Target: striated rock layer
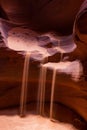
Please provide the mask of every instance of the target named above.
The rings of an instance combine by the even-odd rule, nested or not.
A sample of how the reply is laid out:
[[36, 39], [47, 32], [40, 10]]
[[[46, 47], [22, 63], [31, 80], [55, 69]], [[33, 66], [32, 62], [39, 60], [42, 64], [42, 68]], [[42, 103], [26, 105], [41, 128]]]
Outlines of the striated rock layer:
[[[87, 12], [87, 0], [85, 0], [85, 2], [81, 7], [81, 12], [77, 13], [83, 1], [82, 0], [72, 1], [71, 0], [67, 1], [63, 1], [64, 3], [64, 7], [62, 2], [58, 0], [49, 1], [45, 1], [40, 3], [34, 3], [35, 1], [26, 1], [24, 7], [24, 3], [22, 0], [21, 4], [21, 6], [19, 1], [11, 1], [1, 0], [0, 3], [0, 10], [4, 10], [4, 13], [1, 12], [0, 15], [1, 15], [3, 19], [4, 17], [8, 19], [9, 20], [5, 22], [9, 24], [9, 30], [11, 26], [16, 26], [23, 25], [38, 31], [42, 33], [42, 32], [52, 30], [57, 31], [57, 34], [62, 35], [60, 34], [64, 35], [71, 34], [73, 31], [73, 37], [75, 41], [75, 44], [77, 44], [77, 47], [73, 52], [64, 54], [64, 56], [68, 56], [68, 60], [72, 61], [76, 59], [80, 60], [82, 64], [84, 73], [81, 78], [78, 82], [73, 81], [70, 77], [69, 75], [63, 74], [58, 74], [56, 79], [54, 101], [54, 108], [53, 117], [58, 120], [63, 121], [69, 122], [79, 127], [78, 124], [84, 127], [80, 127], [80, 129], [84, 130], [83, 129], [87, 123], [87, 66], [87, 50], [86, 52], [87, 44], [87, 30], [86, 26], [87, 16], [86, 18]], [[0, 46], [0, 100], [0, 109], [11, 107], [19, 106], [20, 101], [21, 85], [24, 60], [24, 56], [17, 52], [13, 50], [8, 49], [2, 41], [3, 40], [4, 40], [1, 35]], [[32, 108], [35, 112], [36, 110], [37, 94], [39, 77], [40, 63], [39, 61], [35, 61], [31, 59], [30, 62], [30, 69], [28, 83], [28, 91], [27, 104], [31, 105], [32, 103], [33, 108]], [[50, 89], [52, 78], [52, 71], [48, 69], [47, 74], [46, 88], [46, 92], [45, 99], [46, 99], [45, 106], [45, 113], [48, 117], [49, 115], [49, 109], [50, 93]], [[48, 61], [53, 62], [59, 62], [60, 58], [60, 53], [58, 53], [52, 56], [49, 56]], [[60, 8], [55, 8], [55, 5], [59, 7], [63, 6], [62, 7], [60, 11]], [[29, 3], [30, 7], [31, 8], [23, 8], [28, 6]], [[5, 37], [5, 40], [7, 40], [7, 37]], [[75, 24], [74, 25], [74, 20], [75, 20]], [[28, 14], [25, 12], [29, 12]], [[9, 23], [9, 21], [11, 22], [13, 23]], [[27, 108], [28, 110], [31, 108]], [[21, 8], [19, 8], [20, 5]], [[64, 15], [62, 14], [65, 13]]]

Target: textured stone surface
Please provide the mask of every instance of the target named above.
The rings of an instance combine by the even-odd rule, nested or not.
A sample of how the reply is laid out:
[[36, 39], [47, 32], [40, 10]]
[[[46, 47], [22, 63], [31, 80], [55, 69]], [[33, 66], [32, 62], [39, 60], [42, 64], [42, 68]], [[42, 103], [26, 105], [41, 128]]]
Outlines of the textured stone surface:
[[56, 31], [60, 34], [65, 34], [63, 35], [70, 34], [72, 32], [73, 22], [74, 24], [75, 17], [83, 1], [81, 0], [62, 0], [43, 0], [45, 1], [38, 0], [37, 2], [34, 0], [22, 0], [20, 3], [20, 0], [12, 0], [14, 1], [8, 0], [1, 0], [0, 3], [1, 6], [4, 13], [5, 13], [9, 20], [10, 20], [17, 23], [25, 23], [29, 24], [29, 26], [41, 31], [47, 31], [52, 30]]
[[[87, 39], [84, 39], [84, 38], [81, 34], [87, 32], [86, 28], [83, 28], [83, 24], [86, 24], [85, 14], [79, 23], [76, 29], [77, 33], [79, 29], [79, 37], [80, 38], [76, 37], [75, 41], [78, 46], [76, 50], [73, 52], [69, 54], [65, 54], [65, 55], [69, 55], [69, 59], [72, 60], [77, 59], [81, 60], [82, 63], [84, 68], [84, 74], [80, 81], [79, 82], [75, 82], [71, 80], [69, 76], [63, 75], [57, 75], [54, 99], [55, 103], [54, 104], [54, 117], [62, 121], [71, 122], [71, 123], [76, 122], [78, 118], [82, 121], [84, 122], [84, 120], [87, 121], [87, 50]], [[24, 60], [24, 58], [21, 54], [17, 54], [17, 52], [8, 49], [4, 47], [0, 48], [0, 109], [3, 109], [9, 107], [19, 106], [20, 100], [21, 85]], [[70, 13], [69, 8], [71, 9], [70, 5], [69, 5], [62, 7], [62, 11], [60, 16], [58, 14], [57, 21], [56, 23], [56, 17], [55, 13], [51, 11], [51, 7], [53, 8], [54, 5], [53, 2], [55, 3], [55, 0], [54, 1], [50, 1], [48, 5], [47, 6], [43, 6], [45, 3], [42, 4], [42, 9], [39, 13], [37, 12], [38, 15], [33, 14], [36, 18], [33, 17], [32, 20], [36, 23], [32, 22], [32, 25], [33, 23], [35, 28], [39, 25], [40, 25], [39, 29], [43, 31], [44, 29], [47, 30], [53, 29], [59, 33], [66, 34], [70, 34], [68, 33], [72, 32], [72, 27], [75, 16], [79, 7], [82, 2], [82, 0], [80, 2], [78, 6], [78, 1], [70, 1], [72, 4], [73, 11], [71, 11], [75, 13]], [[39, 70], [39, 62], [33, 61], [31, 59], [30, 64], [30, 68], [28, 84], [28, 97], [27, 99], [28, 103], [32, 103], [32, 102], [36, 103], [37, 99], [38, 82]], [[46, 101], [48, 104], [47, 108], [49, 108], [50, 93], [50, 89], [52, 78], [52, 72], [48, 70], [48, 73], [46, 89]], [[6, 14], [7, 10], [5, 9], [10, 9], [9, 6], [12, 7], [10, 4], [14, 4], [12, 3], [8, 2], [4, 5], [2, 1], [2, 6]], [[49, 61], [58, 61], [60, 54], [57, 54], [49, 58]], [[8, 16], [10, 20], [14, 21], [15, 19], [15, 15], [13, 16], [7, 13]], [[17, 18], [15, 22], [20, 22], [21, 18], [25, 19], [23, 13], [20, 19]], [[21, 13], [21, 9], [26, 12], [27, 10], [17, 7], [17, 8]], [[0, 45], [2, 44], [2, 40], [0, 40]], [[75, 113], [75, 121], [73, 116]], [[63, 14], [64, 11], [66, 15], [61, 15]], [[33, 3], [34, 8], [36, 4]], [[81, 116], [77, 116], [78, 113]], [[5, 4], [6, 1], [3, 0]], [[23, 3], [21, 3], [22, 6], [23, 7]], [[21, 22], [25, 22], [26, 21], [21, 21]], [[37, 23], [37, 26], [34, 24]], [[62, 4], [60, 1], [60, 5]], [[59, 104], [59, 106], [57, 105], [55, 104]], [[73, 115], [73, 111], [75, 112]], [[57, 11], [60, 12], [60, 10]], [[3, 16], [3, 14], [0, 15]], [[60, 111], [60, 113], [57, 112]], [[16, 4], [15, 2], [14, 5]]]

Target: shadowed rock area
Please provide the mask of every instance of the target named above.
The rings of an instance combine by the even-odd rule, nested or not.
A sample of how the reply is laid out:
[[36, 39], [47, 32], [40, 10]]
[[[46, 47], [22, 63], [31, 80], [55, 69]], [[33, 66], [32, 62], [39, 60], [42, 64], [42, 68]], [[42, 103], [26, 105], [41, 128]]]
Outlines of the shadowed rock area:
[[[86, 130], [87, 128], [87, 25], [86, 27], [87, 19], [87, 0], [83, 0], [86, 2], [81, 6], [83, 2], [82, 0], [76, 0], [78, 1], [72, 0], [43, 0], [45, 1], [38, 0], [37, 2], [34, 0], [27, 0], [23, 1], [15, 0], [1, 0], [0, 3], [0, 16], [1, 18], [6, 20], [6, 24], [9, 24], [9, 27], [13, 27], [24, 26], [27, 28], [30, 28], [39, 33], [42, 34], [46, 32], [53, 31], [58, 35], [62, 35], [62, 36], [71, 34], [73, 31], [73, 36], [74, 40], [77, 45], [77, 47], [73, 52], [64, 54], [64, 56], [69, 56], [68, 60], [72, 61], [76, 59], [80, 60], [83, 67], [83, 69], [84, 73], [79, 81], [80, 82], [76, 82], [72, 80], [71, 80], [70, 76], [69, 76], [65, 74], [57, 74], [55, 88], [53, 117], [58, 120], [71, 123], [81, 130]], [[24, 62], [24, 56], [20, 54], [19, 54], [15, 51], [8, 49], [3, 41], [4, 39], [0, 33], [0, 109], [2, 109], [14, 107], [19, 107], [22, 79], [23, 68]], [[37, 94], [38, 88], [40, 64], [38, 61], [33, 61], [35, 60], [30, 59], [30, 68], [28, 80], [28, 92], [27, 103], [28, 105], [33, 106], [32, 110], [36, 111]], [[46, 101], [45, 102], [45, 115], [49, 117], [49, 109], [50, 93], [51, 89], [50, 89], [52, 78], [52, 71], [48, 69], [47, 73], [46, 88], [47, 86], [45, 97]], [[55, 62], [59, 62], [60, 56], [61, 55], [58, 53], [48, 58], [48, 61]], [[79, 12], [80, 8], [83, 8], [81, 12]], [[27, 109], [30, 110], [31, 108], [28, 107]], [[74, 25], [73, 27], [74, 23], [75, 21], [75, 27]]]

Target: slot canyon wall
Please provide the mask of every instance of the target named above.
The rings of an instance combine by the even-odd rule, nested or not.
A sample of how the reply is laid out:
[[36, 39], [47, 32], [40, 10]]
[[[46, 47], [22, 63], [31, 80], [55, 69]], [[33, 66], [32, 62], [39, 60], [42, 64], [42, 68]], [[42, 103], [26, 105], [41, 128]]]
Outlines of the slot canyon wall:
[[[41, 32], [42, 34], [46, 32], [53, 31], [59, 36], [65, 36], [72, 34], [74, 31], [73, 38], [74, 40], [77, 45], [77, 47], [73, 52], [65, 54], [65, 56], [69, 56], [69, 60], [72, 61], [76, 59], [80, 60], [82, 64], [83, 68], [84, 74], [80, 82], [76, 83], [72, 81], [69, 77], [60, 77], [58, 84], [55, 86], [61, 86], [61, 89], [60, 87], [58, 91], [59, 93], [62, 88], [62, 93], [61, 93], [60, 97], [65, 97], [62, 99], [56, 101], [60, 104], [65, 105], [65, 107], [60, 105], [56, 104], [55, 111], [56, 115], [58, 114], [57, 110], [57, 106], [61, 114], [62, 109], [64, 113], [59, 115], [58, 115], [61, 121], [62, 120], [71, 121], [72, 119], [73, 114], [72, 110], [81, 116], [83, 120], [87, 121], [87, 68], [87, 36], [87, 24], [86, 26], [87, 20], [87, 0], [35, 0], [4, 0], [0, 0], [0, 18], [5, 20], [4, 22], [10, 26], [9, 21], [15, 26], [24, 26], [38, 32]], [[14, 51], [9, 49], [5, 46], [4, 47], [3, 38], [0, 33], [0, 107], [1, 109], [9, 107], [18, 106], [20, 101], [20, 97], [21, 83], [23, 68], [24, 60], [24, 56], [21, 55]], [[39, 65], [39, 62], [31, 60], [30, 65], [31, 72], [30, 76], [29, 81], [28, 81], [31, 86], [28, 91], [29, 95], [28, 96], [28, 102], [34, 102], [36, 101], [37, 93], [38, 79], [37, 75], [39, 75], [39, 68], [36, 67]], [[84, 1], [86, 1], [84, 10], [86, 11], [80, 15], [82, 16], [77, 15], [81, 6]], [[68, 101], [70, 95], [69, 95], [68, 91], [72, 91], [75, 98], [71, 97], [71, 101]], [[50, 56], [51, 61], [55, 61], [55, 59], [59, 57], [59, 55], [55, 55], [51, 57]], [[65, 84], [62, 83], [63, 80], [66, 80]], [[64, 118], [63, 114], [67, 115], [65, 116], [68, 118]], [[48, 83], [48, 89], [50, 86], [49, 81]], [[79, 99], [80, 95], [82, 99], [82, 100]], [[76, 104], [73, 103], [76, 101]], [[65, 92], [63, 92], [64, 88]], [[58, 94], [56, 94], [57, 98]], [[66, 97], [62, 96], [65, 95]], [[82, 106], [84, 107], [79, 107]]]
[[33, 0], [21, 0], [21, 3], [20, 0], [4, 0], [0, 0], [0, 5], [3, 11], [2, 15], [7, 18], [13, 22], [20, 23], [26, 23], [30, 25], [28, 26], [33, 26], [33, 28], [39, 29], [41, 31], [48, 31], [53, 30], [59, 32], [59, 34], [63, 34], [66, 35], [72, 32], [73, 23], [75, 19], [77, 12], [78, 12], [81, 5], [84, 0], [76, 0], [78, 1], [72, 0], [74, 1], [70, 0], [42, 0], [44, 1], [40, 0], [37, 1]]

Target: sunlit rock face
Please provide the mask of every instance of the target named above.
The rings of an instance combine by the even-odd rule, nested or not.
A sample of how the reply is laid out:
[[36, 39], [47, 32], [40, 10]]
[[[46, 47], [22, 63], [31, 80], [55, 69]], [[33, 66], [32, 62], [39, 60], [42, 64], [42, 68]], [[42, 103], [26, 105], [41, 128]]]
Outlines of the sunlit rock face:
[[15, 28], [11, 29], [8, 33], [7, 39], [6, 46], [11, 49], [16, 51], [29, 52], [33, 54], [32, 56], [38, 58], [40, 58], [40, 56], [45, 57], [47, 57], [55, 54], [59, 52], [60, 53], [68, 53], [73, 51], [76, 47], [76, 45], [73, 40], [72, 35], [63, 37], [59, 37], [53, 33], [51, 32], [47, 33], [42, 35], [31, 30], [30, 29], [20, 28], [16, 27], [18, 28]]
[[79, 61], [74, 61], [72, 62], [68, 61], [66, 62], [52, 63], [49, 62], [49, 63], [43, 65], [43, 67], [44, 67], [48, 68], [52, 70], [56, 70], [57, 73], [66, 73], [66, 74], [71, 76], [72, 80], [77, 81], [79, 81], [80, 77], [81, 76], [83, 71], [82, 66]]
[[[37, 14], [38, 15], [32, 15], [36, 17], [31, 18], [30, 14], [25, 12], [28, 12], [28, 9], [24, 8], [24, 2], [21, 1], [21, 4], [22, 8], [19, 8], [20, 2], [19, 2], [15, 0], [11, 1], [12, 0], [5, 1], [7, 0], [0, 0], [0, 4], [5, 12], [9, 20], [15, 23], [21, 24], [19, 23], [23, 23], [25, 24], [27, 20], [28, 22], [26, 23], [32, 23], [27, 25], [27, 27], [31, 27], [31, 26], [35, 29], [36, 29], [41, 31], [46, 30], [44, 31], [53, 30], [58, 32], [58, 34], [66, 35], [72, 32], [72, 24], [73, 26], [75, 16], [78, 11], [80, 6], [83, 1], [81, 0], [77, 0], [65, 2], [61, 9], [63, 9], [57, 13], [56, 14], [54, 10], [52, 13], [52, 9], [57, 10], [54, 7], [53, 1], [49, 1], [49, 4], [47, 4], [48, 2], [43, 6], [43, 4]], [[22, 59], [22, 54], [21, 57], [20, 57], [17, 52], [15, 52], [14, 53], [14, 48], [12, 48], [13, 44], [10, 46], [9, 44], [9, 48], [11, 48], [7, 50], [3, 49], [0, 52], [0, 77], [2, 89], [6, 89], [2, 92], [3, 91], [0, 91], [2, 96], [0, 98], [0, 108], [2, 108], [18, 105], [20, 91], [18, 88], [22, 85], [17, 86], [16, 81], [21, 82], [21, 78], [23, 66], [24, 59]], [[87, 112], [85, 108], [85, 107], [87, 103], [85, 99], [83, 99], [84, 101], [84, 106], [82, 101], [81, 103], [79, 99], [79, 98], [82, 93], [86, 95], [86, 92], [83, 90], [86, 90], [87, 83], [80, 84], [80, 82], [76, 84], [71, 82], [71, 79], [70, 81], [67, 79], [66, 83], [62, 84], [63, 85], [58, 84], [59, 87], [56, 88], [64, 87], [62, 89], [66, 90], [65, 91], [64, 93], [63, 93], [61, 93], [61, 97], [64, 97], [64, 100], [60, 101], [57, 100], [57, 101], [62, 103], [62, 104], [66, 105], [72, 109], [76, 110], [77, 113], [79, 110], [79, 114], [86, 119], [87, 119]], [[77, 58], [81, 59], [81, 55], [82, 53], [83, 57], [87, 56], [87, 55], [84, 50], [87, 50], [85, 44], [79, 44], [79, 43], [78, 39], [75, 39], [77, 44], [77, 51], [73, 52], [73, 54], [77, 53], [77, 57], [76, 55], [74, 55], [76, 59]], [[59, 50], [53, 48], [54, 47], [56, 48], [58, 42], [56, 42], [48, 37], [46, 44], [40, 38], [41, 43], [40, 41], [39, 47], [42, 47], [42, 42], [44, 48], [49, 50], [47, 54], [48, 56], [52, 50], [45, 47], [50, 40], [52, 40], [52, 46], [53, 52], [53, 53]], [[34, 89], [32, 90], [31, 90], [33, 94], [29, 95], [32, 96], [28, 98], [28, 101], [34, 101], [32, 100], [37, 98], [34, 96], [33, 98], [33, 96], [35, 93]], [[36, 64], [34, 64], [32, 69], [33, 75], [31, 76], [34, 76], [36, 73], [36, 77], [37, 77], [36, 70]], [[31, 81], [32, 82], [34, 82], [34, 85], [31, 84], [32, 87], [31, 88], [35, 87], [36, 82], [37, 78], [34, 77], [32, 77]], [[75, 91], [75, 94], [73, 94], [75, 98], [72, 97], [69, 94], [68, 91], [72, 91], [74, 93]], [[61, 0], [57, 0], [56, 3], [57, 6], [57, 1], [60, 1], [60, 4], [58, 4], [58, 8], [62, 6], [59, 6], [59, 5], [63, 5]], [[20, 48], [22, 46], [27, 49], [26, 44], [21, 44]], [[13, 34], [12, 37], [11, 36], [10, 32], [9, 31], [9, 35], [10, 37], [8, 39], [13, 37], [14, 38]], [[68, 97], [71, 97], [72, 100], [72, 102], [71, 104], [71, 100], [67, 99], [67, 98]], [[5, 42], [7, 43], [7, 35], [5, 35], [6, 40]], [[37, 44], [37, 39], [39, 39], [39, 38], [36, 38], [34, 42], [36, 42]], [[20, 73], [18, 76], [17, 73], [19, 73], [18, 70], [20, 70]], [[28, 1], [28, 2], [33, 3], [33, 0], [30, 1], [32, 2]], [[42, 3], [46, 2], [45, 0], [43, 1], [41, 1]], [[67, 96], [66, 98], [64, 94], [65, 92]], [[31, 11], [36, 13], [36, 9], [35, 11]], [[16, 98], [14, 92], [16, 92]], [[77, 104], [74, 104], [74, 102], [77, 102]], [[40, 6], [42, 4], [41, 3], [38, 5]], [[63, 78], [60, 80], [64, 81]], [[9, 91], [7, 91], [7, 86], [8, 88]], [[15, 14], [19, 12], [21, 13], [17, 14]], [[31, 7], [33, 6], [30, 6], [31, 10], [32, 9]], [[17, 51], [19, 51], [21, 50], [18, 49]], [[22, 51], [24, 51], [22, 48], [21, 52]], [[14, 87], [13, 91], [12, 88], [12, 87]], [[69, 3], [67, 2], [71, 2], [71, 4]], [[14, 9], [11, 7], [15, 7]], [[16, 10], [18, 11], [15, 12], [15, 9]], [[82, 26], [78, 26], [79, 28]], [[70, 86], [70, 90], [69, 87], [66, 86]], [[81, 94], [81, 90], [82, 88], [82, 92]], [[69, 115], [66, 113], [65, 111], [66, 115]], [[12, 15], [13, 13], [14, 12], [14, 15]], [[27, 1], [27, 0], [25, 1], [26, 3]], [[37, 3], [33, 4], [36, 5], [36, 4]], [[66, 3], [67, 6], [65, 6]], [[72, 6], [69, 5], [73, 5], [73, 7]], [[73, 8], [73, 12], [72, 9], [72, 7]], [[77, 20], [76, 24], [78, 22]], [[8, 30], [7, 28], [6, 32]], [[60, 81], [57, 82], [60, 83]], [[84, 97], [85, 96], [81, 97], [84, 98]], [[63, 120], [63, 117], [65, 114], [62, 117]], [[57, 115], [56, 115], [57, 117], [59, 116]], [[73, 13], [70, 12], [72, 11]], [[24, 15], [26, 14], [27, 16]], [[59, 99], [58, 97], [56, 98]], [[83, 49], [82, 47], [83, 45]], [[58, 92], [57, 95], [58, 96]], [[6, 93], [6, 97], [5, 95]], [[78, 100], [77, 98], [78, 96]]]

